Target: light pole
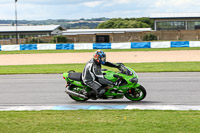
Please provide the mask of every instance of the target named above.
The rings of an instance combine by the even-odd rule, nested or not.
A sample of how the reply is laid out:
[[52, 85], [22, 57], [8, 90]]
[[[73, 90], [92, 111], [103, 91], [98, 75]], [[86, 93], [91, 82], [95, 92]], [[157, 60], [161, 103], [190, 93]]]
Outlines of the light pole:
[[18, 44], [18, 35], [17, 22], [17, 0], [15, 0], [15, 17], [16, 29], [16, 44]]

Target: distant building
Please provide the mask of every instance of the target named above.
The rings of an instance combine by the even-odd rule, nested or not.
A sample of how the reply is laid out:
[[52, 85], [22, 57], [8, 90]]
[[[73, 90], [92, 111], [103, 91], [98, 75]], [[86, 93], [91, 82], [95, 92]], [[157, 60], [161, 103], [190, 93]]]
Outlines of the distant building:
[[66, 29], [64, 28], [59, 25], [40, 25], [38, 26], [17, 26], [17, 30], [16, 32], [16, 27], [14, 26], [0, 26], [0, 40], [3, 40], [16, 38], [16, 33], [17, 31], [18, 38], [21, 39], [29, 37], [39, 37], [43, 36], [58, 35], [62, 34], [62, 31]]
[[62, 32], [62, 35], [64, 35], [73, 42], [95, 42], [99, 43], [110, 42], [121, 42], [136, 41], [140, 41], [142, 40], [141, 35], [144, 32], [152, 31], [151, 28], [125, 28], [123, 29], [68, 29]]
[[200, 29], [200, 13], [155, 13], [151, 15], [150, 18], [155, 20], [154, 26], [155, 28], [155, 30], [196, 30]]

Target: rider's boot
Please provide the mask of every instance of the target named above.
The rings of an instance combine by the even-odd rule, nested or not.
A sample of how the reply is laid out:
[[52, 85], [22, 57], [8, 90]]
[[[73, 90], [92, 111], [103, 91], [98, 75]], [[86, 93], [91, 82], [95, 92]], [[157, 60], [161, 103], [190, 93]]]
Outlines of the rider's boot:
[[103, 98], [104, 94], [106, 91], [107, 90], [103, 87], [99, 87], [101, 88], [97, 89], [97, 98]]
[[97, 99], [96, 94], [97, 93], [93, 90], [90, 90], [92, 91], [89, 91], [87, 96], [93, 100], [96, 100]]
[[98, 98], [103, 98], [104, 94], [106, 91], [107, 90], [103, 87], [98, 88], [97, 90], [93, 90], [89, 91], [87, 96], [92, 99], [95, 100]]

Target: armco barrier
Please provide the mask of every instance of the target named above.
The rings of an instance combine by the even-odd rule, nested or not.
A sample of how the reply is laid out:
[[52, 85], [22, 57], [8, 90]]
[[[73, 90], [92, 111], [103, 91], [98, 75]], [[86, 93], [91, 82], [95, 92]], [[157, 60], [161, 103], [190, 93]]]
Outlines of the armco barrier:
[[37, 46], [37, 50], [55, 50], [56, 48], [56, 44], [38, 44]]
[[171, 46], [171, 42], [170, 41], [166, 41], [164, 42], [151, 42], [151, 48], [170, 48]]
[[180, 41], [182, 42], [178, 41], [174, 41], [176, 42], [171, 42], [171, 47], [189, 47], [189, 41]]
[[21, 44], [20, 46], [20, 50], [37, 50], [37, 44]]
[[93, 45], [93, 49], [111, 49], [111, 43], [94, 43]]
[[151, 42], [132, 42], [131, 44], [131, 48], [151, 48]]
[[13, 51], [20, 50], [20, 45], [2, 45], [1, 48], [2, 51]]
[[200, 47], [200, 41], [190, 41], [189, 44], [190, 47]]
[[56, 44], [56, 50], [73, 50], [74, 48], [74, 44]]
[[164, 48], [183, 47], [200, 47], [200, 41], [163, 41], [159, 42], [155, 41], [157, 42], [134, 42], [116, 43], [75, 43], [67, 44], [69, 43], [61, 44], [29, 44], [11, 45], [0, 45], [0, 51], [9, 51], [26, 50], [71, 50], [92, 49], [124, 49], [143, 48]]
[[75, 43], [74, 45], [74, 49], [77, 50], [91, 49], [93, 49], [93, 43]]
[[125, 42], [127, 43], [112, 43], [111, 45], [111, 49], [130, 49], [130, 42]]

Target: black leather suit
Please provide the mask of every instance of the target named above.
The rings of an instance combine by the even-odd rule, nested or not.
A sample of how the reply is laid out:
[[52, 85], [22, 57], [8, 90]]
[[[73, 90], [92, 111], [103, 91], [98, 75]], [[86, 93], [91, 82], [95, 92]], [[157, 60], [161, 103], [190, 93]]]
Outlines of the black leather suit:
[[[97, 61], [92, 58], [85, 66], [85, 67], [82, 74], [82, 78], [84, 83], [95, 91], [97, 91], [100, 87], [101, 89], [102, 85], [111, 85], [114, 83], [110, 81], [106, 79], [105, 79], [101, 71], [101, 64], [97, 62]], [[114, 67], [118, 68], [117, 67], [116, 65], [109, 62], [105, 62], [104, 66]]]

